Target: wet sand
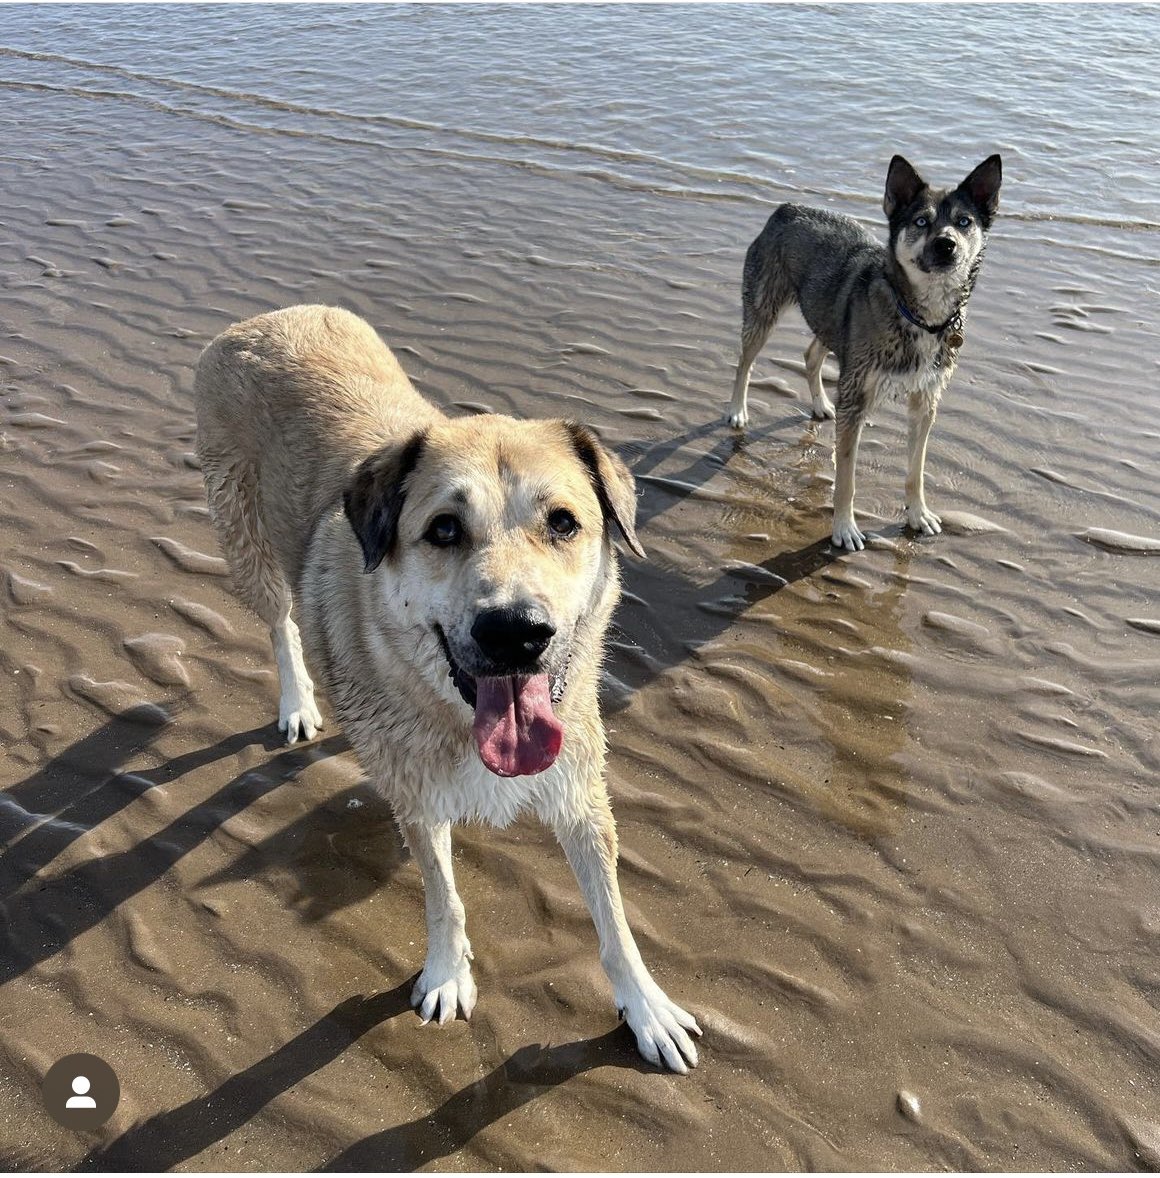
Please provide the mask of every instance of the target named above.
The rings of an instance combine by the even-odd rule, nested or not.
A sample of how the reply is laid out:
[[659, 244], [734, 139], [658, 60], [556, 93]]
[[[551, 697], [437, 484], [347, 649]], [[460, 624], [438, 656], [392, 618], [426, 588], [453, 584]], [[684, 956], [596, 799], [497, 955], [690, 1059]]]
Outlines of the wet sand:
[[[36, 106], [36, 145], [9, 160], [0, 338], [0, 828], [0, 1166], [114, 1169], [1160, 1169], [1160, 750], [1160, 559], [1125, 536], [1156, 541], [1157, 236], [1155, 230], [1001, 215], [971, 313], [967, 345], [931, 442], [927, 494], [948, 525], [943, 537], [916, 541], [901, 529], [904, 417], [893, 405], [877, 413], [864, 445], [857, 507], [878, 537], [864, 553], [837, 557], [828, 547], [832, 428], [807, 419], [800, 320], [787, 315], [758, 363], [747, 437], [726, 428], [742, 254], [772, 206], [752, 193], [679, 192], [505, 161], [247, 129], [209, 120], [185, 125], [175, 152], [172, 110], [63, 95]], [[561, 853], [537, 824], [456, 831], [456, 866], [473, 942], [481, 998], [471, 1023], [422, 1028], [406, 1002], [425, 947], [419, 875], [337, 731], [291, 752], [278, 747], [276, 681], [265, 635], [227, 592], [192, 452], [191, 373], [201, 346], [232, 321], [272, 307], [315, 301], [347, 305], [379, 327], [422, 392], [453, 410], [573, 416], [593, 423], [636, 471], [647, 563], [630, 564], [606, 679], [611, 771], [627, 913], [657, 979], [705, 1028], [701, 1067], [684, 1079], [641, 1064], [611, 1005], [590, 922]], [[37, 1086], [52, 1061], [77, 1049], [98, 1053], [120, 1073], [121, 1106], [102, 1131], [73, 1135], [47, 1118]], [[835, 206], [877, 223], [872, 202], [837, 199]]]

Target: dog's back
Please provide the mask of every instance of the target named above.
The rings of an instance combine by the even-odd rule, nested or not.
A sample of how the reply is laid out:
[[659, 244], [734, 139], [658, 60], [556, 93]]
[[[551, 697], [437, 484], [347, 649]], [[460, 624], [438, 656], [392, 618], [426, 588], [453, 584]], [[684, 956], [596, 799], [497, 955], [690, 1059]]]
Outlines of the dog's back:
[[[249, 516], [243, 533], [269, 542], [290, 584], [297, 580], [307, 540], [322, 513], [339, 499], [355, 465], [373, 450], [443, 416], [417, 394], [392, 353], [368, 324], [347, 310], [323, 306], [300, 306], [260, 315], [230, 327], [205, 348], [195, 375], [197, 442], [215, 522], [221, 517], [216, 498], [229, 498], [233, 514], [243, 508]], [[234, 489], [224, 496], [214, 497], [227, 483]], [[219, 528], [219, 538], [228, 545], [227, 533]], [[290, 511], [276, 509], [273, 505], [291, 505]]]
[[886, 251], [859, 223], [845, 215], [788, 202], [778, 207], [748, 250], [743, 273], [743, 317], [761, 323], [777, 317], [786, 305], [797, 303], [811, 329], [829, 349], [840, 356], [844, 334], [842, 319], [854, 298], [882, 274]]

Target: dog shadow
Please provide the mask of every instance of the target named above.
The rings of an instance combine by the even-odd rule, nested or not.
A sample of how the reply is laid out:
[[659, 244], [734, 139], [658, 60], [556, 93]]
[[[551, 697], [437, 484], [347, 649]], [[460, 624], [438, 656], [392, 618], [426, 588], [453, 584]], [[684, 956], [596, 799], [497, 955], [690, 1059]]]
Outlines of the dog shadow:
[[274, 875], [288, 874], [295, 882], [295, 893], [286, 900], [305, 923], [313, 923], [366, 899], [390, 882], [409, 856], [390, 806], [361, 783], [336, 794], [287, 825], [245, 849], [229, 863], [198, 882], [198, 889]]
[[[690, 653], [722, 636], [741, 615], [795, 582], [811, 577], [848, 552], [831, 544], [828, 525], [822, 538], [799, 547], [776, 551], [761, 562], [723, 570], [714, 582], [698, 585], [680, 570], [648, 562], [622, 561], [622, 581], [627, 594], [614, 619], [614, 636], [623, 638], [636, 651], [631, 657], [614, 646], [608, 662], [613, 675], [631, 690], [629, 695], [611, 688], [602, 697], [602, 710], [611, 713], [627, 707], [633, 693], [689, 658]], [[752, 447], [805, 426], [813, 442], [822, 425], [797, 409], [759, 428], [738, 433], [717, 419], [651, 445], [625, 447], [625, 457], [642, 489], [637, 521], [641, 528], [695, 494]], [[687, 451], [685, 466], [660, 476], [656, 472]], [[901, 525], [874, 530], [878, 536], [902, 535]], [[662, 615], [667, 624], [657, 625], [654, 617]], [[754, 472], [754, 480], [765, 479], [764, 472]], [[679, 619], [679, 631], [668, 622]]]
[[[179, 707], [169, 701], [127, 709], [57, 755], [26, 779], [0, 792], [0, 842], [7, 848], [0, 862], [0, 902], [83, 835], [133, 802], [143, 792], [160, 783], [120, 772], [120, 766], [149, 749]], [[253, 734], [240, 734], [234, 739], [240, 749]], [[207, 757], [213, 760], [214, 753], [207, 749]]]
[[[673, 502], [695, 492], [724, 470], [733, 459], [745, 455], [754, 446], [772, 439], [783, 438], [792, 428], [805, 426], [815, 436], [821, 424], [799, 410], [792, 411], [758, 427], [736, 430], [716, 419], [653, 443], [631, 443], [625, 446], [623, 456], [637, 481], [643, 484], [643, 493], [638, 504], [636, 523], [640, 529], [670, 507]], [[672, 458], [683, 451], [688, 451], [686, 465], [661, 477], [655, 473]], [[705, 441], [712, 441], [707, 450], [700, 447]]]
[[360, 1172], [411, 1171], [428, 1166], [463, 1149], [481, 1131], [561, 1085], [597, 1067], [609, 1066], [656, 1075], [657, 1069], [643, 1061], [634, 1048], [631, 1033], [623, 1026], [600, 1036], [555, 1046], [532, 1044], [518, 1050], [486, 1076], [455, 1093], [428, 1114], [362, 1139], [318, 1168], [317, 1172]]
[[[146, 772], [123, 772], [117, 767], [151, 747], [160, 731], [151, 707], [119, 715], [48, 762], [29, 778], [5, 791], [4, 816], [15, 829], [0, 859], [0, 985], [51, 957], [108, 917], [117, 907], [153, 884], [223, 824], [260, 798], [294, 778], [309, 765], [347, 749], [342, 736], [290, 749], [281, 746], [273, 725], [232, 735], [213, 745], [178, 755]], [[166, 827], [122, 852], [90, 858], [48, 879], [36, 877], [69, 846], [155, 787], [165, 786], [254, 745], [272, 754], [264, 763], [237, 774], [211, 796], [177, 817]], [[68, 804], [60, 804], [68, 789], [81, 785], [82, 793]], [[86, 765], [83, 783], [78, 783], [77, 765]]]
[[356, 1040], [381, 1023], [408, 1011], [411, 980], [375, 997], [355, 996], [342, 1001], [320, 1020], [262, 1060], [233, 1075], [212, 1092], [137, 1124], [108, 1144], [91, 1150], [76, 1167], [79, 1171], [136, 1170], [163, 1171], [171, 1169], [233, 1133], [289, 1088], [339, 1057]]
[[[384, 1022], [408, 1013], [414, 977], [389, 991], [372, 997], [351, 996], [269, 1056], [230, 1077], [212, 1092], [135, 1125], [108, 1144], [93, 1148], [76, 1167], [77, 1171], [162, 1171], [172, 1169], [234, 1133], [284, 1092], [332, 1062], [361, 1037]], [[645, 1072], [654, 1070], [635, 1053], [629, 1031], [622, 1026], [599, 1037], [557, 1046], [530, 1045], [516, 1051], [487, 1075], [455, 1093], [428, 1114], [369, 1136], [351, 1145], [319, 1168], [320, 1172], [394, 1171], [413, 1170], [458, 1152], [485, 1128], [558, 1086], [596, 1067], [611, 1066]]]

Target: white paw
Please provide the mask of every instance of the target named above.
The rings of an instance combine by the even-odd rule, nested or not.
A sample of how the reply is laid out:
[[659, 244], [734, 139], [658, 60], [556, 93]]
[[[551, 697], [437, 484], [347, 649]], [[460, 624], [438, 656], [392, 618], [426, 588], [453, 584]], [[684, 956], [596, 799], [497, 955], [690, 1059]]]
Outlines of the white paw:
[[929, 536], [941, 533], [941, 518], [924, 505], [920, 505], [916, 507], [907, 506], [906, 511], [908, 525], [913, 530]]
[[850, 551], [859, 551], [864, 548], [865, 536], [856, 525], [852, 516], [841, 518], [835, 516], [832, 532], [832, 543], [835, 547], [848, 549]]
[[727, 419], [730, 426], [736, 429], [742, 429], [746, 427], [749, 418], [747, 409], [743, 409], [730, 412]]
[[815, 399], [812, 408], [813, 417], [818, 420], [834, 420], [836, 417], [835, 407], [828, 397], [823, 395], [820, 399]]
[[638, 989], [618, 1002], [625, 1020], [634, 1033], [640, 1053], [648, 1062], [684, 1074], [698, 1063], [698, 1054], [690, 1033], [700, 1036], [702, 1032], [693, 1017], [670, 1000], [660, 988], [650, 981], [647, 987]]
[[320, 712], [315, 702], [312, 682], [307, 678], [302, 682], [292, 682], [280, 697], [278, 727], [286, 736], [286, 744], [291, 745], [297, 743], [300, 734], [307, 741], [314, 739], [320, 729], [324, 727]]
[[429, 957], [422, 972], [413, 989], [411, 999], [412, 1006], [416, 1007], [423, 1023], [427, 1023], [434, 1019], [440, 1026], [454, 1019], [458, 1008], [466, 1019], [470, 1019], [477, 997], [477, 990], [470, 968], [471, 953], [469, 947], [450, 965], [446, 959]]

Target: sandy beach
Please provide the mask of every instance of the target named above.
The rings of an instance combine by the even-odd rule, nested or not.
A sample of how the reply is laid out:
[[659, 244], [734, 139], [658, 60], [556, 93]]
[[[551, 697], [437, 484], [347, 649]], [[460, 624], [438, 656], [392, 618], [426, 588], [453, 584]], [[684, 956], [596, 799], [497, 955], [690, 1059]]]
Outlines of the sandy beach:
[[[270, 71], [244, 87], [185, 50], [198, 19], [256, 44], [273, 10], [245, 25], [238, 9], [189, 10], [169, 72], [116, 43], [116, 8], [94, 18], [112, 39], [93, 39], [27, 7], [0, 13], [5, 189], [0, 250], [0, 1169], [1160, 1170], [1160, 500], [1157, 496], [1160, 227], [1140, 214], [1130, 187], [1049, 208], [1058, 160], [1027, 148], [1005, 110], [951, 143], [890, 124], [860, 136], [867, 159], [827, 168], [824, 140], [800, 123], [784, 134], [813, 144], [793, 170], [757, 160], [745, 175], [673, 144], [654, 154], [578, 122], [555, 137], [513, 108], [484, 132], [375, 97], [343, 104], [333, 75]], [[229, 594], [193, 452], [192, 373], [201, 347], [235, 319], [302, 301], [346, 305], [378, 327], [421, 392], [452, 411], [573, 417], [591, 423], [636, 473], [646, 562], [627, 562], [604, 692], [626, 910], [654, 976], [705, 1028], [701, 1065], [685, 1079], [649, 1069], [616, 1018], [587, 911], [552, 835], [528, 819], [504, 831], [457, 828], [454, 847], [481, 995], [472, 1021], [424, 1028], [406, 1002], [425, 951], [421, 881], [335, 725], [317, 742], [285, 751], [275, 728], [278, 689], [265, 631]], [[736, 358], [739, 272], [746, 247], [779, 200], [807, 198], [880, 226], [881, 176], [898, 148], [945, 184], [997, 149], [1006, 163], [1004, 201], [971, 310], [964, 353], [931, 441], [927, 492], [946, 532], [917, 540], [901, 526], [906, 422], [897, 405], [876, 412], [862, 449], [857, 508], [876, 538], [857, 556], [829, 548], [833, 426], [809, 420], [800, 318], [787, 314], [757, 364], [746, 435], [723, 422]], [[53, 1061], [75, 1050], [101, 1055], [120, 1075], [121, 1105], [102, 1130], [74, 1134], [44, 1112], [39, 1083]], [[312, 34], [322, 10], [285, 9], [300, 38], [361, 39], [368, 16]], [[661, 83], [649, 106], [624, 102], [625, 123], [666, 125]], [[685, 120], [722, 102], [693, 71]], [[483, 31], [458, 46], [488, 82]], [[732, 137], [768, 140], [740, 107]]]

